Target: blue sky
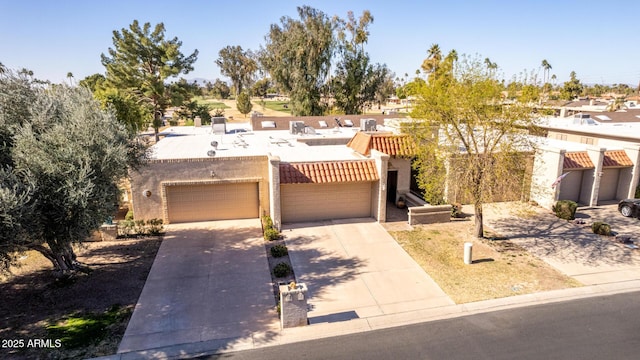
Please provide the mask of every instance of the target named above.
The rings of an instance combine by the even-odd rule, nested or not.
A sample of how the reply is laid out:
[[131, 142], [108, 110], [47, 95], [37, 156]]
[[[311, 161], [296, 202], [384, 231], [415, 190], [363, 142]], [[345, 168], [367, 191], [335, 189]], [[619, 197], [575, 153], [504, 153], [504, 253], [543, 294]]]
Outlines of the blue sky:
[[438, 1], [348, 1], [290, 1], [280, 0], [246, 1], [239, 0], [213, 1], [118, 0], [104, 1], [82, 0], [0, 0], [0, 62], [12, 69], [27, 68], [34, 71], [36, 77], [56, 82], [64, 82], [67, 72], [72, 72], [77, 80], [98, 72], [105, 72], [99, 58], [112, 44], [112, 31], [127, 27], [135, 18], [141, 22], [164, 23], [168, 37], [177, 36], [183, 43], [183, 53], [189, 53], [198, 48], [199, 54], [194, 70], [186, 78], [222, 78], [214, 62], [220, 49], [228, 45], [239, 45], [246, 49], [256, 50], [262, 44], [271, 24], [278, 23], [282, 16], [296, 17], [296, 6], [309, 5], [332, 15], [344, 17], [349, 9], [358, 15], [367, 8], [375, 18], [370, 28], [370, 38], [366, 48], [374, 62], [384, 63], [401, 78], [406, 73], [413, 76], [425, 57], [430, 44], [438, 43], [445, 53], [454, 48], [458, 53], [488, 57], [500, 67], [501, 74], [508, 80], [524, 71], [542, 73], [540, 66], [543, 59], [548, 60], [559, 83], [566, 81], [573, 70], [583, 83], [626, 83], [636, 87], [640, 81], [640, 49], [638, 38], [638, 15], [640, 8], [637, 1], [544, 0]]

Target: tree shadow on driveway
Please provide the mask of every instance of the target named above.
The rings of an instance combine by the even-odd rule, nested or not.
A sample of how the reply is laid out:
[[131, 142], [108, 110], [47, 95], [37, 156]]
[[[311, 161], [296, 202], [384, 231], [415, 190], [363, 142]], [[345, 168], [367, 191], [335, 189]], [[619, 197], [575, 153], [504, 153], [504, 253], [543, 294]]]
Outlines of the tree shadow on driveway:
[[592, 233], [589, 225], [572, 223], [558, 218], [551, 214], [539, 214], [531, 219], [509, 218], [490, 219], [487, 224], [509, 240], [523, 247], [535, 255], [544, 258], [551, 258], [560, 263], [576, 263], [589, 266], [608, 265], [638, 265], [638, 254], [614, 242], [612, 237], [602, 236]]

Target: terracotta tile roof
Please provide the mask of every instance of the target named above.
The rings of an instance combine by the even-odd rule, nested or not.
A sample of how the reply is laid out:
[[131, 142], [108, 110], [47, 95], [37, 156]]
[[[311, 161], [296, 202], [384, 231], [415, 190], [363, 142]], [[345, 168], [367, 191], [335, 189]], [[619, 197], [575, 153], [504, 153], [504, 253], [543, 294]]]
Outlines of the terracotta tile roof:
[[374, 181], [379, 179], [374, 160], [360, 160], [358, 161], [345, 161], [323, 162], [299, 163], [281, 163], [279, 168], [280, 174], [280, 183], [285, 184], [308, 183], [322, 183]]
[[347, 145], [359, 153], [368, 156], [371, 149], [375, 149], [388, 155], [393, 156], [411, 156], [414, 154], [413, 143], [411, 139], [408, 135], [396, 135], [388, 133], [369, 133], [360, 131], [354, 135]]
[[588, 152], [573, 152], [569, 153], [565, 153], [563, 166], [563, 170], [572, 169], [588, 169], [596, 167], [593, 164], [593, 163], [587, 153]]
[[626, 152], [622, 150], [616, 151], [605, 151], [604, 156], [603, 163], [603, 167], [630, 167], [634, 165], [628, 156], [627, 156]]

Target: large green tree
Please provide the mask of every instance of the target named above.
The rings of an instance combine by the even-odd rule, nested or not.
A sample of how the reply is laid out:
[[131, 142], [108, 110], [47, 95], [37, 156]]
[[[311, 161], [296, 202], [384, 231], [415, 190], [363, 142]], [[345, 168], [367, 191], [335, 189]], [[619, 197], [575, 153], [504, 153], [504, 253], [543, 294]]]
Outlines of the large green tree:
[[[416, 164], [420, 174], [419, 182], [432, 202], [457, 201], [446, 197], [452, 194], [467, 198], [474, 205], [475, 213], [476, 236], [483, 237], [483, 204], [492, 201], [496, 195], [516, 189], [521, 189], [528, 156], [533, 147], [529, 142], [528, 132], [535, 124], [529, 107], [519, 102], [503, 103], [501, 95], [502, 86], [490, 69], [478, 59], [465, 57], [459, 61], [456, 54], [452, 52], [432, 67], [433, 71], [426, 82], [417, 82], [414, 94], [417, 98], [412, 117], [419, 120], [409, 132], [414, 136], [419, 149]], [[439, 135], [434, 137], [434, 127], [438, 129]]]
[[572, 100], [576, 98], [581, 94], [583, 90], [583, 86], [578, 78], [576, 73], [573, 70], [570, 74], [570, 80], [564, 83], [563, 88], [561, 92], [561, 98], [568, 100]]
[[162, 123], [162, 118], [166, 109], [171, 105], [179, 106], [176, 96], [180, 93], [173, 90], [167, 82], [181, 74], [186, 74], [193, 70], [193, 64], [197, 59], [197, 50], [186, 57], [181, 51], [182, 42], [176, 37], [169, 39], [165, 39], [165, 28], [163, 22], [152, 27], [150, 23], [146, 23], [141, 27], [135, 19], [128, 29], [124, 28], [119, 31], [113, 31], [113, 48], [108, 48], [108, 55], [101, 54], [102, 64], [106, 67], [108, 84], [120, 90], [126, 91], [133, 95], [142, 103], [146, 104], [153, 117], [152, 125], [155, 130], [156, 142], [158, 138], [158, 130]]
[[339, 37], [340, 41], [338, 51], [341, 57], [336, 66], [336, 71], [331, 83], [331, 91], [334, 97], [336, 106], [343, 112], [347, 114], [359, 114], [363, 112], [365, 104], [376, 101], [376, 93], [383, 83], [389, 71], [384, 65], [376, 64], [371, 64], [370, 58], [364, 49], [364, 45], [368, 40], [368, 27], [373, 21], [373, 17], [367, 9], [357, 20], [350, 10], [345, 21], [340, 21]]
[[214, 62], [220, 67], [221, 74], [230, 78], [234, 88], [236, 97], [246, 88], [250, 86], [253, 80], [254, 75], [258, 69], [258, 65], [251, 50], [244, 51], [241, 46], [227, 46], [220, 50], [218, 59]]
[[130, 165], [138, 165], [144, 149], [115, 117], [113, 112], [103, 110], [85, 87], [54, 86], [44, 87], [27, 75], [10, 72], [0, 76], [0, 132], [2, 148], [0, 159], [0, 258], [5, 271], [17, 252], [31, 249], [39, 251], [52, 263], [60, 275], [84, 268], [77, 261], [72, 245], [85, 239], [116, 211], [119, 193], [117, 183], [126, 176]]
[[260, 54], [260, 61], [263, 67], [267, 71], [277, 87], [289, 95], [292, 113], [299, 116], [316, 115], [323, 115], [327, 106], [321, 102], [336, 43], [334, 32], [337, 23], [321, 11], [308, 6], [297, 7], [299, 19], [284, 17], [280, 18], [280, 25], [272, 23], [269, 33], [265, 36], [266, 43]]

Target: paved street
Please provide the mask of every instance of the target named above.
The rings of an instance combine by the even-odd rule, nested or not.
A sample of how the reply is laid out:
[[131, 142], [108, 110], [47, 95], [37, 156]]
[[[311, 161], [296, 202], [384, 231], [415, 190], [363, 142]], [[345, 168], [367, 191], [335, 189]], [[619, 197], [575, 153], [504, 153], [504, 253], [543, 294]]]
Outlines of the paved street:
[[487, 313], [388, 329], [328, 338], [253, 350], [209, 356], [200, 359], [274, 360], [294, 358], [315, 359], [480, 359], [637, 359], [640, 351], [640, 339], [639, 335], [640, 311], [639, 292], [592, 298]]

